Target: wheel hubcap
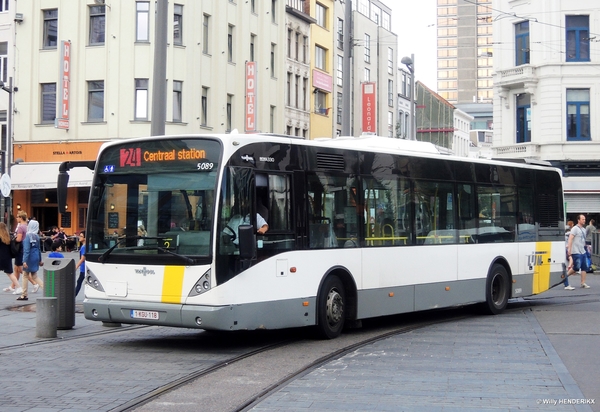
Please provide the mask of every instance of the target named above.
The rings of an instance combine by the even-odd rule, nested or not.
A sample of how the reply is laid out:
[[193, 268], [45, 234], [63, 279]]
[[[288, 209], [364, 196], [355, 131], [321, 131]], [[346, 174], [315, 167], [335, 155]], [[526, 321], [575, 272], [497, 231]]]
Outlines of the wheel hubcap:
[[340, 322], [342, 318], [343, 314], [343, 302], [342, 297], [337, 290], [333, 289], [329, 292], [327, 299], [326, 310], [327, 321], [330, 325], [334, 325]]

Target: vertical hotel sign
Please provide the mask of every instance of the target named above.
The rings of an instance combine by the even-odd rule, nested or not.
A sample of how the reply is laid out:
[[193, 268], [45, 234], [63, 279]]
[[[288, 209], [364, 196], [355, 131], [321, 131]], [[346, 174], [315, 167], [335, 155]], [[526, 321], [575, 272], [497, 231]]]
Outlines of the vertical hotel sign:
[[376, 111], [376, 90], [374, 82], [366, 82], [362, 84], [362, 131], [375, 133], [377, 132]]
[[69, 129], [69, 110], [70, 88], [71, 66], [71, 41], [61, 41], [61, 55], [59, 72], [61, 77], [59, 80], [60, 88], [60, 94], [57, 100], [59, 106], [58, 109], [58, 115], [55, 122], [55, 127], [59, 129]]
[[256, 132], [256, 66], [256, 62], [246, 62], [246, 77], [245, 81], [246, 87], [245, 121], [245, 132]]

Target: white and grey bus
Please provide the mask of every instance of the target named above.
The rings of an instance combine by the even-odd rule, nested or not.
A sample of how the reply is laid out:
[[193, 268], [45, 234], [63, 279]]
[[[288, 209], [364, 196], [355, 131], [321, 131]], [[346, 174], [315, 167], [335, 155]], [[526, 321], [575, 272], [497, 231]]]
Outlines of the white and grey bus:
[[[478, 303], [489, 313], [498, 314], [506, 307], [508, 299], [540, 293], [563, 281], [565, 271], [564, 210], [561, 174], [556, 169], [535, 165], [453, 157], [439, 154], [431, 144], [371, 136], [316, 140], [306, 140], [284, 136], [228, 134], [149, 137], [107, 143], [101, 148], [96, 162], [63, 162], [59, 179], [59, 207], [64, 208], [69, 168], [84, 165], [94, 169], [87, 221], [87, 243], [84, 312], [88, 320], [220, 330], [248, 330], [315, 326], [322, 336], [334, 339], [346, 325], [365, 318]], [[268, 232], [257, 235], [258, 214], [268, 222]]]

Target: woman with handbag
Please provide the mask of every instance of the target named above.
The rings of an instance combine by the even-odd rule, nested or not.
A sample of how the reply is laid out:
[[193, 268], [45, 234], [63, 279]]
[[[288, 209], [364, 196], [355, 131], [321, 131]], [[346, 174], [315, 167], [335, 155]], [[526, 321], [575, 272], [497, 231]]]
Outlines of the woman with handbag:
[[0, 270], [4, 271], [12, 282], [12, 285], [16, 287], [12, 294], [22, 294], [22, 289], [19, 284], [19, 282], [13, 272], [12, 260], [11, 243], [11, 239], [10, 234], [6, 225], [4, 222], [0, 222]]
[[[22, 265], [23, 252], [22, 243], [26, 235], [27, 229], [27, 213], [23, 211], [19, 211], [16, 218], [17, 220], [17, 226], [15, 230], [14, 239], [15, 246], [20, 246], [18, 253], [13, 253], [14, 259], [14, 273], [17, 280], [20, 280], [20, 276], [23, 268]], [[14, 292], [16, 285], [12, 283], [9, 287], [2, 289], [6, 292]]]
[[35, 220], [30, 220], [27, 226], [27, 233], [23, 243], [23, 282], [22, 295], [16, 300], [28, 300], [27, 280], [31, 280], [35, 284], [34, 288], [43, 288], [43, 281], [37, 276], [37, 272], [42, 265], [43, 265], [41, 253], [41, 244], [39, 234], [39, 223]]

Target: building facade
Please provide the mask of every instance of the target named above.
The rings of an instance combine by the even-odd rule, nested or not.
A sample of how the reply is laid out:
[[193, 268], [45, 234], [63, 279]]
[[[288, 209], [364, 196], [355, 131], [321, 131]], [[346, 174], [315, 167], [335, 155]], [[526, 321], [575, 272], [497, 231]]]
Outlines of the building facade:
[[493, 96], [493, 81], [492, 74], [493, 70], [492, 21], [492, 0], [437, 0], [437, 88], [439, 95], [453, 104], [478, 102], [483, 103], [491, 103]]
[[[350, 135], [359, 135], [363, 133], [371, 133], [388, 137], [398, 137], [396, 132], [398, 120], [397, 106], [398, 90], [397, 72], [399, 63], [397, 35], [391, 31], [392, 10], [379, 0], [354, 0], [350, 2], [336, 2], [336, 36], [333, 49], [335, 62], [334, 89], [335, 98], [334, 107], [335, 112], [334, 133], [338, 135], [342, 133], [342, 119], [344, 95], [349, 93], [350, 109]], [[352, 4], [351, 22], [346, 21], [346, 5]], [[344, 59], [350, 59], [349, 72], [345, 72]], [[350, 23], [349, 39], [344, 38], [345, 28]], [[345, 79], [348, 75], [350, 90], [344, 90]]]
[[600, 118], [591, 115], [600, 104], [600, 44], [595, 41], [595, 33], [600, 32], [600, 7], [595, 0], [584, 0], [573, 2], [562, 0], [549, 0], [542, 2], [531, 2], [508, 0], [495, 1], [494, 23], [495, 41], [504, 45], [496, 50], [494, 58], [495, 72], [494, 117], [494, 157], [531, 159], [549, 162], [563, 170], [566, 208], [569, 217], [576, 213], [587, 213], [597, 215], [600, 211]]
[[[90, 0], [73, 3], [67, 0], [33, 0], [14, 4], [23, 21], [12, 26], [17, 40], [18, 58], [14, 60], [14, 85], [20, 91], [14, 93], [14, 140], [13, 203], [37, 217], [43, 230], [57, 223], [73, 234], [84, 227], [90, 180], [82, 177], [71, 183], [67, 200], [68, 209], [59, 216], [57, 211], [55, 181], [58, 164], [66, 160], [93, 160], [102, 142], [115, 139], [150, 135], [153, 104], [153, 76], [155, 55], [163, 55], [166, 62], [166, 96], [162, 99], [166, 112], [165, 134], [200, 133], [223, 133], [235, 130], [286, 133], [287, 114], [304, 134], [308, 132], [307, 113], [293, 114], [286, 107], [286, 27], [292, 16], [287, 12], [284, 0], [238, 2], [221, 0], [168, 2], [168, 12], [164, 22], [167, 34], [167, 50], [156, 50], [156, 14], [158, 1], [105, 2]], [[255, 62], [252, 108], [247, 100], [248, 62]], [[302, 23], [298, 33], [308, 34], [307, 24]], [[308, 62], [303, 62], [301, 76], [305, 79]], [[249, 123], [248, 111], [254, 116]]]

